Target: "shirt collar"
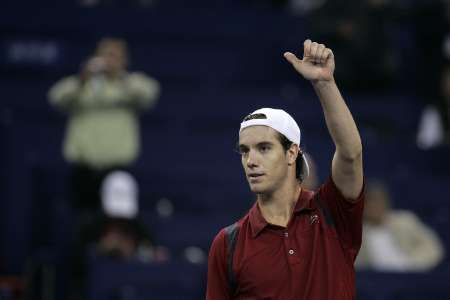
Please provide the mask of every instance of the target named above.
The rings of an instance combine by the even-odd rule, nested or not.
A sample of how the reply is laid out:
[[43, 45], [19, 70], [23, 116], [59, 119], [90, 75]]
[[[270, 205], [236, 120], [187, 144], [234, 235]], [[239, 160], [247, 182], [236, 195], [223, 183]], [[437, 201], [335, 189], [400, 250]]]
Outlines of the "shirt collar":
[[299, 198], [299, 199], [296, 204], [294, 209], [294, 213], [296, 214], [306, 210], [313, 210], [316, 208], [313, 201], [312, 200], [315, 193], [312, 191], [302, 188]]
[[[257, 237], [262, 230], [270, 224], [263, 217], [261, 212], [257, 200], [249, 211], [249, 221], [251, 226], [252, 236], [253, 238]], [[302, 188], [299, 198], [295, 205], [294, 214], [296, 215], [303, 211], [307, 210], [311, 210], [315, 209], [312, 199], [314, 194], [312, 191], [306, 190]]]

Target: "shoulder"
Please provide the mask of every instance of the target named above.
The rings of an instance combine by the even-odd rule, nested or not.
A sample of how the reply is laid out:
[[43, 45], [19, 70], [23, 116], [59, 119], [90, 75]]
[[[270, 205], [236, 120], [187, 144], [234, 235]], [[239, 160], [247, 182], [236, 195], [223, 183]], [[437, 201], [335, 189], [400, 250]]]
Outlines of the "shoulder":
[[213, 241], [212, 246], [213, 247], [215, 246], [224, 247], [224, 248], [237, 238], [241, 229], [244, 225], [248, 219], [248, 215], [246, 215], [246, 216], [222, 228], [216, 235]]
[[139, 81], [153, 82], [157, 82], [155, 79], [142, 72], [141, 72], [135, 71], [137, 72], [128, 72], [126, 76], [128, 80]]
[[55, 85], [76, 85], [80, 84], [80, 80], [79, 76], [75, 75], [71, 75], [62, 78], [57, 81], [56, 81]]
[[212, 242], [209, 252], [209, 259], [213, 259], [226, 260], [226, 254], [228, 250], [230, 243], [230, 238], [233, 233], [236, 238], [237, 228], [237, 222], [223, 228], [217, 233]]
[[418, 217], [412, 212], [407, 210], [392, 210], [389, 214], [389, 222], [393, 224], [409, 226], [413, 224], [420, 224], [422, 223]]
[[228, 247], [234, 247], [235, 244], [240, 230], [241, 225], [239, 221], [236, 222], [228, 226], [223, 229], [223, 233], [227, 243]]
[[127, 78], [151, 78], [143, 72], [137, 71], [130, 71], [132, 72], [127, 72], [126, 75]]
[[72, 93], [79, 90], [82, 87], [81, 82], [78, 76], [76, 75], [72, 75], [60, 79], [54, 83], [51, 87], [48, 92], [48, 96], [51, 102], [57, 102], [63, 98], [68, 94]]
[[365, 192], [365, 182], [364, 180], [359, 196], [354, 199], [350, 199], [345, 197], [338, 187], [336, 185], [332, 177], [333, 176], [329, 176], [325, 183], [321, 185], [317, 191], [319, 197], [324, 198], [331, 198], [339, 200], [339, 201], [349, 205], [349, 206], [353, 206], [355, 204], [363, 201], [364, 200]]

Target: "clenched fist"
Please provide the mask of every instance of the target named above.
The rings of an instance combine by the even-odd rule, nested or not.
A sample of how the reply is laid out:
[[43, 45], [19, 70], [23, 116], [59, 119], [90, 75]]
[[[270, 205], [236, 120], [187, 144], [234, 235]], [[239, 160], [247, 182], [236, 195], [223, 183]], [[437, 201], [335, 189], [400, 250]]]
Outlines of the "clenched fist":
[[304, 78], [313, 82], [326, 81], [334, 81], [333, 75], [335, 67], [333, 52], [323, 44], [319, 44], [308, 39], [304, 43], [303, 59], [299, 59], [292, 52], [285, 52], [284, 56]]

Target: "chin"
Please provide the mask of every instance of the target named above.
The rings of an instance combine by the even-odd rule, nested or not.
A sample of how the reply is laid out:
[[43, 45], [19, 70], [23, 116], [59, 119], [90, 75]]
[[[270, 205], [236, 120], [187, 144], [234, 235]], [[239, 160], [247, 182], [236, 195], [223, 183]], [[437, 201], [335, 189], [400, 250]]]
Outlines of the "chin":
[[250, 190], [254, 193], [257, 194], [265, 193], [264, 192], [262, 189], [250, 186]]
[[249, 184], [250, 189], [253, 193], [258, 194], [264, 194], [268, 192], [268, 188], [260, 184]]

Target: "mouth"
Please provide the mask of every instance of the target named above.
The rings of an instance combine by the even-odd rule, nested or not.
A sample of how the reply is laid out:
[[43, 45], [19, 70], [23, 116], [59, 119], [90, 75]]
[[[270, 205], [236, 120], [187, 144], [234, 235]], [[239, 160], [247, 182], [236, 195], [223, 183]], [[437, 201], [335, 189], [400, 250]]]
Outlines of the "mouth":
[[251, 173], [249, 174], [248, 175], [248, 179], [253, 182], [254, 181], [256, 181], [263, 177], [266, 174], [262, 173]]

